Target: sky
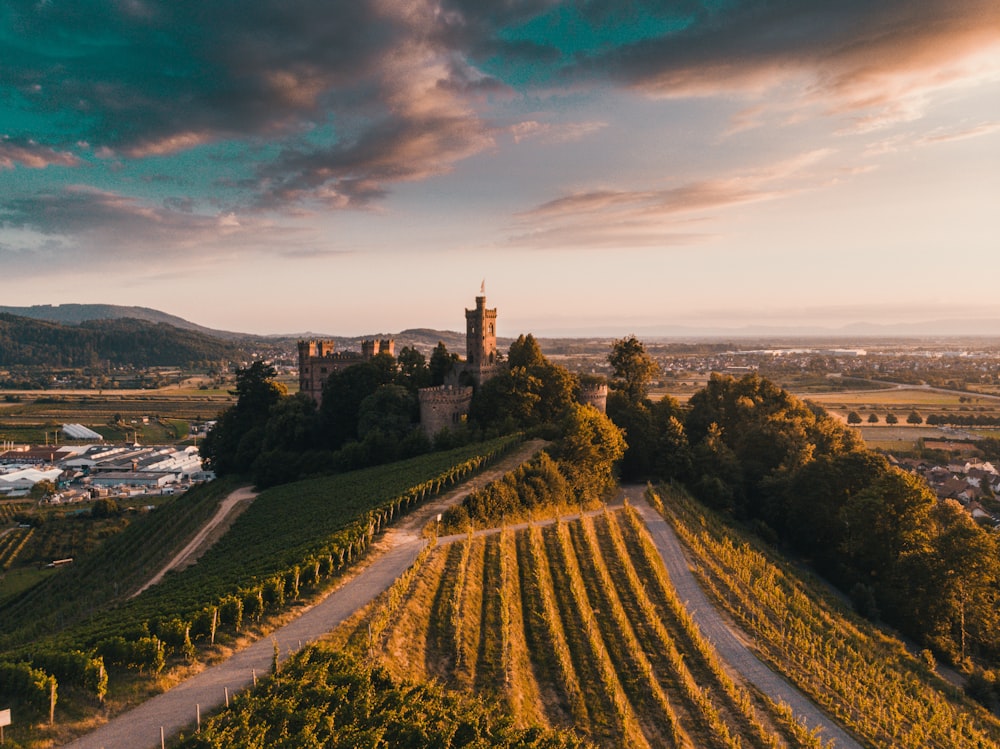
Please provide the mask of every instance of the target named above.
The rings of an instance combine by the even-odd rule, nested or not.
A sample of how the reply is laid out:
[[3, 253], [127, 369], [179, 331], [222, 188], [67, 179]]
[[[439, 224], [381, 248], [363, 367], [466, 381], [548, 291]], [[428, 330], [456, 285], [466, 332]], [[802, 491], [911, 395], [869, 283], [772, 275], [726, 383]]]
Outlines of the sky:
[[4, 0], [0, 7], [0, 295], [4, 305], [107, 303], [153, 307], [211, 327], [257, 333], [321, 332], [348, 336], [418, 327], [459, 330], [484, 281], [489, 306], [497, 306], [499, 335], [622, 334], [679, 325], [693, 328], [996, 319], [1000, 328], [1000, 7], [997, 0], [741, 0], [668, 1], [426, 0]]

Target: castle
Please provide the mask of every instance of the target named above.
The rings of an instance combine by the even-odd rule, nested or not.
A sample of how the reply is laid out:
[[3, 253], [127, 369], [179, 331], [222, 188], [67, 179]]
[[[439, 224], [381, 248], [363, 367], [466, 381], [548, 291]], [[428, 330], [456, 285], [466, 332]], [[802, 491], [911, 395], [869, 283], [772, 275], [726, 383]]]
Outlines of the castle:
[[[472, 383], [477, 387], [497, 374], [502, 366], [497, 351], [496, 325], [497, 309], [487, 309], [485, 292], [475, 298], [475, 309], [465, 309], [466, 325], [466, 360], [458, 363], [444, 385], [418, 389], [421, 428], [429, 437], [433, 437], [445, 429], [453, 429], [466, 421], [474, 390]], [[394, 339], [362, 341], [362, 352], [336, 352], [332, 341], [299, 341], [298, 347], [300, 391], [309, 394], [317, 404], [321, 403], [323, 387], [330, 374], [352, 365], [368, 360], [381, 353], [394, 354]], [[590, 404], [605, 413], [607, 394], [607, 384], [582, 386], [581, 402]]]
[[381, 353], [394, 354], [394, 340], [362, 340], [362, 351], [336, 352], [334, 341], [298, 341], [299, 391], [309, 394], [319, 407], [321, 403], [323, 387], [330, 374], [361, 362], [368, 360]]

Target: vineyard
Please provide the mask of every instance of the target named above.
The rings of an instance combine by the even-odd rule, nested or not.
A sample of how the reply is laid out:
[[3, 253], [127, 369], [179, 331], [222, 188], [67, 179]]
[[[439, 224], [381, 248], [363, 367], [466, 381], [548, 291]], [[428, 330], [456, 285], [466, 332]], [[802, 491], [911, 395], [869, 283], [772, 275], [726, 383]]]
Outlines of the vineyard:
[[372, 652], [398, 678], [421, 680], [432, 678], [455, 689], [472, 690], [505, 706], [520, 724], [574, 730], [583, 738], [605, 747], [752, 747], [819, 746], [821, 742], [803, 729], [783, 706], [773, 704], [733, 680], [684, 610], [637, 515], [628, 510], [477, 536], [438, 547], [424, 559], [416, 573], [403, 579], [366, 615], [344, 625], [334, 640], [361, 654]]
[[209, 720], [200, 731], [181, 740], [183, 749], [228, 749], [235, 746], [306, 747], [447, 747], [451, 749], [491, 747], [517, 747], [521, 749], [581, 749], [584, 745], [570, 733], [520, 729], [485, 701], [449, 692], [434, 684], [415, 684], [396, 681], [382, 669], [369, 667], [326, 646], [310, 646], [283, 665], [281, 672], [257, 688], [235, 698], [230, 709]]
[[899, 748], [997, 746], [1000, 742], [1000, 721], [935, 675], [924, 661], [911, 656], [902, 644], [849, 613], [833, 599], [823, 598], [756, 546], [675, 490], [666, 488], [652, 497], [696, 561], [693, 566], [705, 590], [755, 639], [761, 655], [815, 702], [874, 747]]
[[26, 500], [5, 500], [0, 503], [0, 526], [14, 522], [16, 516], [28, 510], [34, 506], [34, 502]]
[[5, 531], [0, 537], [0, 575], [9, 569], [30, 539], [34, 532], [34, 528], [16, 528]]
[[[284, 485], [262, 493], [196, 566], [172, 575], [134, 600], [122, 601], [137, 585], [140, 574], [156, 567], [150, 560], [168, 555], [155, 536], [166, 525], [175, 550], [183, 534], [169, 531], [170, 523], [189, 524], [182, 504], [166, 515], [166, 507], [148, 515], [161, 521], [137, 523], [114, 538], [72, 574], [77, 584], [89, 577], [103, 578], [72, 593], [74, 580], [59, 574], [0, 609], [0, 636], [7, 650], [0, 657], [0, 664], [18, 676], [21, 686], [12, 696], [27, 705], [56, 704], [55, 685], [78, 685], [90, 703], [103, 699], [109, 683], [89, 675], [111, 671], [110, 692], [113, 696], [117, 676], [128, 671], [149, 677], [172, 663], [185, 664], [208, 655], [216, 642], [227, 642], [325, 587], [364, 553], [376, 533], [401, 513], [471, 475], [520, 442], [517, 438], [505, 438], [372, 469]], [[207, 485], [208, 498], [196, 496], [195, 509], [208, 515], [218, 502], [220, 490]], [[74, 599], [71, 605], [59, 604], [60, 594]]]

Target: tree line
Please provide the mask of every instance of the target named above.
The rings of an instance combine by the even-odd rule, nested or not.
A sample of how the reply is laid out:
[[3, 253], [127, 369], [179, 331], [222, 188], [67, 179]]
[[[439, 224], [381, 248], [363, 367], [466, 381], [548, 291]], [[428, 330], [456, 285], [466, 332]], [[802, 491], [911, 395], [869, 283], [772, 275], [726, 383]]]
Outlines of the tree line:
[[891, 466], [883, 455], [865, 448], [861, 439], [818, 406], [802, 401], [753, 372], [740, 379], [714, 373], [704, 388], [695, 393], [684, 407], [670, 397], [652, 402], [647, 389], [657, 368], [635, 337], [616, 342], [610, 359], [615, 373], [607, 414], [625, 430], [628, 447], [621, 469], [629, 479], [670, 480], [681, 484], [704, 503], [747, 524], [765, 539], [792, 550], [811, 561], [818, 571], [849, 594], [860, 614], [890, 623], [952, 663], [968, 667], [974, 657], [989, 665], [1000, 661], [1000, 633], [996, 603], [1000, 586], [997, 536], [979, 525], [954, 501], [939, 502], [922, 479]]

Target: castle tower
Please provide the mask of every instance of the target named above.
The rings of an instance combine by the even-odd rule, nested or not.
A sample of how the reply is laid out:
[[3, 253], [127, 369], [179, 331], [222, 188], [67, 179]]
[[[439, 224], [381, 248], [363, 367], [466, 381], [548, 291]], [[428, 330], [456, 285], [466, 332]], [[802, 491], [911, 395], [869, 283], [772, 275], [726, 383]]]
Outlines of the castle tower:
[[496, 323], [497, 311], [486, 308], [486, 298], [483, 291], [476, 298], [476, 307], [472, 310], [466, 309], [467, 331], [467, 347], [465, 369], [473, 378], [477, 384], [481, 384], [491, 378], [496, 371], [497, 361]]

